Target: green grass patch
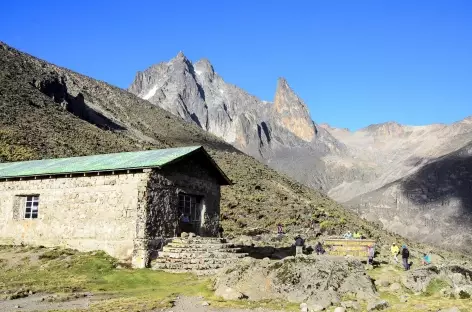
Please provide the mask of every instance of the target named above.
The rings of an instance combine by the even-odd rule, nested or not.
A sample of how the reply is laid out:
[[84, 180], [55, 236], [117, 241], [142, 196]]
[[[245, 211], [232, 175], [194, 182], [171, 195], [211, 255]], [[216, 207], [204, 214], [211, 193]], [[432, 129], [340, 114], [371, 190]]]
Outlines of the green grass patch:
[[450, 287], [450, 285], [445, 281], [441, 279], [433, 279], [428, 285], [425, 292], [424, 293], [425, 296], [431, 296], [438, 293], [442, 289]]
[[60, 258], [66, 256], [74, 255], [77, 251], [70, 249], [50, 249], [52, 250], [48, 250], [37, 257], [40, 259], [46, 259], [50, 260]]

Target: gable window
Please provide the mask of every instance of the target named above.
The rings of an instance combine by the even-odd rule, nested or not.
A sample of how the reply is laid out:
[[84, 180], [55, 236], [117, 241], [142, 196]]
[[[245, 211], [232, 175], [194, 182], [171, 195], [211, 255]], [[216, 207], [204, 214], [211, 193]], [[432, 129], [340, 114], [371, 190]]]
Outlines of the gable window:
[[24, 215], [25, 219], [34, 219], [38, 218], [39, 197], [38, 195], [32, 195], [30, 196], [24, 196], [26, 197], [25, 204], [25, 213]]
[[179, 210], [180, 214], [183, 214], [189, 217], [189, 221], [192, 222], [196, 222], [200, 221], [200, 214], [199, 199], [197, 196], [186, 194], [179, 194]]

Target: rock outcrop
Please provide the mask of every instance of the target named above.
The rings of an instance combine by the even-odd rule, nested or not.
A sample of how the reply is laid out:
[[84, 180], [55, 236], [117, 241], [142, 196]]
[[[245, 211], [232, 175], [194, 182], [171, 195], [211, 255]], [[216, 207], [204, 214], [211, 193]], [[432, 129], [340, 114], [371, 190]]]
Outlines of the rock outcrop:
[[324, 309], [332, 305], [340, 305], [343, 296], [355, 296], [358, 300], [371, 301], [377, 299], [377, 293], [371, 279], [367, 276], [362, 263], [358, 260], [330, 257], [305, 257], [288, 257], [282, 260], [272, 262], [268, 259], [258, 260], [246, 258], [240, 263], [228, 268], [216, 278], [215, 287], [217, 294], [232, 293], [241, 294], [249, 300], [282, 299], [297, 303], [306, 303], [311, 310], [316, 306]]
[[303, 101], [294, 93], [284, 78], [279, 78], [273, 108], [277, 115], [275, 121], [295, 135], [299, 138], [307, 142], [311, 142], [315, 136], [315, 127], [307, 108]]
[[455, 264], [449, 264], [447, 265], [438, 266], [432, 265], [412, 270], [402, 277], [401, 282], [404, 287], [415, 293], [424, 293], [428, 295], [433, 295], [433, 291], [438, 292], [444, 296], [454, 298], [461, 299], [470, 298], [472, 295], [472, 270], [464, 266]]

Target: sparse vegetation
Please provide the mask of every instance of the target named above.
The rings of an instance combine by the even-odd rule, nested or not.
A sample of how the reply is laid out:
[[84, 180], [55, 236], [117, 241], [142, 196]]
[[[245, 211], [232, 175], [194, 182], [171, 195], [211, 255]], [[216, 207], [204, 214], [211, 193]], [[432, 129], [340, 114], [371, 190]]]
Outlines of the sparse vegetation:
[[[11, 293], [16, 293], [27, 296], [27, 292], [17, 290], [25, 289], [41, 293], [57, 293], [57, 295], [46, 297], [46, 300], [52, 302], [73, 300], [78, 292], [90, 291], [96, 295], [105, 294], [106, 300], [95, 302], [90, 311], [149, 311], [156, 308], [169, 306], [177, 295], [190, 296], [203, 296], [215, 306], [232, 306], [248, 308], [260, 307], [275, 308], [282, 308], [286, 311], [295, 311], [296, 304], [291, 304], [277, 301], [253, 302], [244, 301], [235, 302], [222, 300], [213, 295], [210, 280], [189, 274], [174, 274], [146, 269], [134, 270], [117, 268], [117, 260], [102, 252], [77, 252], [66, 249], [31, 248], [25, 247], [3, 247], [0, 257], [7, 257], [11, 256], [11, 263], [5, 258], [0, 261], [8, 265], [8, 269], [0, 271], [0, 292]], [[16, 254], [29, 254], [30, 261], [14, 261]]]
[[450, 287], [450, 286], [446, 281], [439, 279], [433, 279], [428, 285], [426, 289], [425, 294], [427, 296], [432, 296], [439, 293], [440, 290]]

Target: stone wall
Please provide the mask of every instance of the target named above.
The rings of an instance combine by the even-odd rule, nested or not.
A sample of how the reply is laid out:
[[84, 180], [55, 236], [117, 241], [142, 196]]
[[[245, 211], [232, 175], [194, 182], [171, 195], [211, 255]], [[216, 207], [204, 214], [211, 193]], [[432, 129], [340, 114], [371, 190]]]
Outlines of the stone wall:
[[163, 238], [176, 236], [179, 224], [178, 199], [179, 193], [185, 193], [195, 195], [203, 196], [204, 200], [204, 207], [202, 213], [202, 221], [199, 234], [202, 236], [215, 236], [218, 234], [220, 207], [220, 186], [217, 180], [203, 164], [195, 159], [189, 159], [166, 167], [162, 170], [155, 171], [151, 174], [148, 185], [147, 202], [148, 202], [147, 217], [139, 220], [146, 220], [145, 231], [140, 249], [147, 249], [150, 255], [157, 249], [162, 242]]
[[[146, 205], [145, 198], [147, 184], [149, 173], [139, 173], [61, 177], [0, 182], [0, 244], [25, 244], [49, 246], [63, 246], [85, 251], [90, 250], [103, 250], [111, 255], [124, 260], [132, 257], [137, 228], [138, 208]], [[39, 213], [37, 219], [24, 219], [24, 200], [23, 195], [39, 194]]]

